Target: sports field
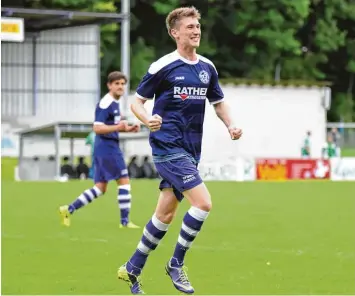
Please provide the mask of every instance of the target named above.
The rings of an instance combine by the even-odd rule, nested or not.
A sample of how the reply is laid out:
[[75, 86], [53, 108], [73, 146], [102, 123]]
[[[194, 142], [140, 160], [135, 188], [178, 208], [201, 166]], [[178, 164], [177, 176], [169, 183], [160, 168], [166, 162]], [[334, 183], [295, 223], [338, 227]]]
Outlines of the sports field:
[[[214, 206], [210, 216], [187, 256], [186, 263], [189, 268], [189, 277], [198, 294], [355, 294], [355, 183], [307, 182], [251, 183], [209, 182], [208, 186], [213, 196]], [[128, 286], [116, 280], [116, 270], [130, 255], [135, 248], [141, 235], [141, 230], [119, 230], [119, 213], [116, 202], [116, 188], [112, 183], [106, 195], [75, 214], [70, 229], [59, 225], [58, 206], [69, 202], [85, 189], [91, 186], [91, 182], [45, 183], [18, 183], [8, 180], [2, 182], [2, 294], [129, 294]], [[151, 256], [143, 274], [144, 290], [149, 294], [177, 294], [164, 270], [164, 265], [172, 253], [183, 215], [188, 208], [187, 202], [183, 202], [177, 218], [159, 247]], [[133, 221], [142, 226], [152, 215], [156, 201], [158, 181], [133, 181]]]

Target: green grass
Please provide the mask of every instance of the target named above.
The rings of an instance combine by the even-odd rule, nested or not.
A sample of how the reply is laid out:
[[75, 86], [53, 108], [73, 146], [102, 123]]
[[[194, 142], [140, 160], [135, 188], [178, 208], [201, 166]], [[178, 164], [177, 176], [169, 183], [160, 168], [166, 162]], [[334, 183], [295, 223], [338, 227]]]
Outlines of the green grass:
[[355, 148], [342, 148], [341, 152], [341, 156], [344, 157], [355, 157]]
[[[214, 207], [202, 231], [189, 252], [186, 259], [190, 278], [198, 294], [347, 294], [355, 294], [354, 276], [355, 256], [355, 183], [315, 182], [253, 183], [209, 182], [208, 186], [213, 197]], [[128, 286], [116, 280], [116, 269], [128, 259], [134, 250], [141, 235], [141, 230], [122, 230], [118, 229], [119, 219], [115, 195], [116, 188], [112, 183], [106, 195], [75, 214], [70, 229], [60, 226], [57, 211], [59, 205], [68, 203], [85, 189], [93, 184], [89, 182], [49, 183], [37, 183], [2, 181], [2, 294], [74, 294], [78, 295], [111, 294], [129, 294]], [[172, 253], [178, 234], [182, 218], [189, 205], [184, 201], [172, 226], [158, 249], [151, 254], [143, 274], [144, 288], [148, 294], [177, 294], [168, 278], [164, 273], [164, 265]], [[134, 181], [132, 185], [133, 191], [133, 222], [143, 226], [153, 214], [157, 198], [157, 181]]]
[[18, 162], [17, 158], [6, 157], [2, 157], [1, 160], [1, 180], [4, 181], [14, 180], [14, 172], [16, 165], [17, 167]]

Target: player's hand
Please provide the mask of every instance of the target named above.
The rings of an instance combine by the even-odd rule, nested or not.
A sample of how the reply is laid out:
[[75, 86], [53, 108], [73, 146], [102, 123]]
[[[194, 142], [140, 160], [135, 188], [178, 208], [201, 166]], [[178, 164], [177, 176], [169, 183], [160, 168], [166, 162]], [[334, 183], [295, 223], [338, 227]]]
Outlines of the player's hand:
[[151, 117], [148, 122], [148, 128], [153, 132], [158, 131], [160, 128], [162, 124], [162, 117], [161, 117], [157, 114], [156, 114], [152, 116]]
[[133, 124], [135, 125], [127, 126], [126, 132], [131, 132], [135, 133], [140, 131], [140, 124]]
[[116, 125], [117, 129], [118, 132], [122, 132], [126, 131], [129, 126], [128, 125], [128, 121], [124, 120], [122, 120]]
[[228, 130], [230, 134], [232, 140], [237, 140], [241, 137], [243, 132], [242, 131], [241, 129], [240, 129], [232, 126], [228, 128]]

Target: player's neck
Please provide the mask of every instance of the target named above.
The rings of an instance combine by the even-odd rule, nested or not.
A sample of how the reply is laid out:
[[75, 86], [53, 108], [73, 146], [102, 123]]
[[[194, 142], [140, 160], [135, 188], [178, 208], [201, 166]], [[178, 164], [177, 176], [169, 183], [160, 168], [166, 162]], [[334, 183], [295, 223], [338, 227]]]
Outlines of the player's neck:
[[119, 97], [117, 98], [113, 93], [109, 92], [109, 94], [113, 99], [118, 100], [121, 98]]
[[191, 48], [182, 47], [178, 46], [177, 49], [177, 51], [179, 55], [187, 60], [192, 61], [196, 61], [198, 59], [197, 55], [196, 50], [197, 49], [189, 47]]

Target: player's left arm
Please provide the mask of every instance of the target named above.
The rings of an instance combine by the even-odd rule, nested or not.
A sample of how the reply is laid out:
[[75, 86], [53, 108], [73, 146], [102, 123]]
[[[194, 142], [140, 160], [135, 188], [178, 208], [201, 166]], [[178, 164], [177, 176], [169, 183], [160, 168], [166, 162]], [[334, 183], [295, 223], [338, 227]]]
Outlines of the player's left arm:
[[218, 76], [217, 71], [214, 66], [212, 66], [211, 73], [211, 78], [209, 87], [207, 95], [209, 101], [214, 107], [214, 109], [217, 115], [227, 128], [232, 140], [238, 140], [242, 135], [242, 130], [236, 127], [235, 126], [231, 117], [229, 108], [224, 101], [224, 95], [218, 81]]
[[230, 134], [232, 140], [236, 140], [240, 138], [242, 135], [242, 130], [238, 128], [234, 125], [233, 121], [230, 115], [229, 108], [224, 101], [222, 101], [213, 105], [216, 113], [217, 115], [227, 128]]

